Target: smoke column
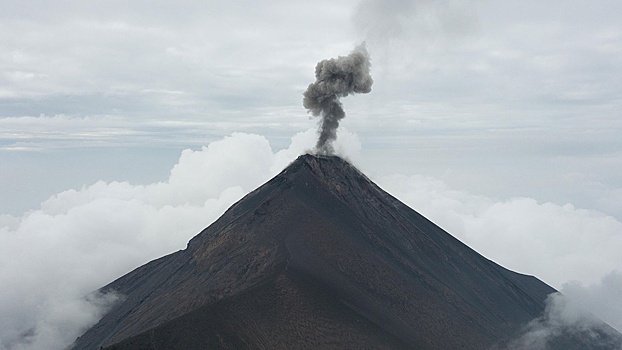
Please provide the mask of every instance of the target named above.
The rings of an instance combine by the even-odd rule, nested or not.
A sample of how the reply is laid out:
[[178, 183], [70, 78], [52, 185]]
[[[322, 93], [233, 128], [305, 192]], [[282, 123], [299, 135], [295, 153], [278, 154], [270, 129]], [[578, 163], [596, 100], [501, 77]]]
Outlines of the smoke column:
[[327, 155], [334, 153], [332, 142], [337, 138], [336, 131], [339, 125], [339, 121], [346, 116], [339, 98], [355, 93], [370, 93], [373, 82], [369, 72], [370, 68], [370, 59], [364, 43], [355, 48], [353, 52], [346, 56], [324, 60], [318, 63], [315, 70], [316, 81], [308, 86], [308, 88], [304, 93], [303, 106], [315, 117], [321, 117], [320, 123], [319, 136], [316, 146], [316, 153]]

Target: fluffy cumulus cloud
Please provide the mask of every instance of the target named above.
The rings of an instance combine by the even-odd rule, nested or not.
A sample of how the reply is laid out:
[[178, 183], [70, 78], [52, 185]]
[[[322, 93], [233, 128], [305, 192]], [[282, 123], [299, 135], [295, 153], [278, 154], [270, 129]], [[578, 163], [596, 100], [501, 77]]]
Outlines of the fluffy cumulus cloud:
[[572, 281], [563, 284], [561, 291], [572, 303], [582, 310], [587, 310], [596, 315], [601, 319], [622, 332], [622, 271], [618, 270], [614, 270], [603, 277], [599, 282], [593, 283], [585, 283], [578, 281]]
[[615, 338], [615, 331], [563, 295], [558, 293], [550, 294], [546, 302], [546, 308], [544, 314], [526, 325], [522, 334], [501, 347], [506, 350], [539, 349], [560, 348], [566, 341], [559, 341], [570, 334], [576, 336], [572, 338], [573, 348], [606, 349], [617, 350], [622, 349], [622, 345], [619, 340]]
[[[293, 136], [289, 148], [274, 153], [265, 137], [256, 135], [237, 133], [197, 150], [183, 150], [167, 181], [145, 185], [135, 185], [125, 182], [98, 182], [80, 189], [67, 190], [48, 199], [37, 209], [20, 216], [0, 215], [0, 341], [0, 350], [32, 349], [62, 349], [74, 340], [84, 328], [96, 322], [108, 305], [123, 296], [91, 294], [93, 291], [143, 263], [185, 247], [187, 241], [215, 219], [233, 203], [280, 171], [299, 155], [312, 147], [316, 140], [315, 129]], [[336, 146], [337, 151], [355, 155], [361, 147], [355, 135], [342, 131]]]
[[548, 202], [541, 203], [532, 198], [513, 198], [501, 201], [451, 189], [442, 181], [430, 177], [418, 176], [393, 175], [378, 178], [378, 183], [391, 193], [435, 222], [483, 255], [504, 266], [523, 273], [533, 274], [557, 288], [569, 280], [576, 280], [594, 284], [616, 267], [622, 267], [622, 257], [619, 253], [622, 248], [622, 223], [611, 217], [595, 211], [575, 208], [572, 204], [560, 205]]
[[560, 348], [560, 336], [575, 335], [572, 339], [574, 348], [606, 349], [617, 350], [622, 349], [622, 342], [615, 337], [615, 330], [604, 324], [592, 314], [571, 299], [560, 293], [555, 293], [548, 296], [544, 314], [526, 325], [522, 334], [502, 347], [507, 350]]
[[[452, 189], [439, 179], [419, 175], [390, 175], [375, 178], [379, 185], [416, 210], [486, 257], [514, 271], [534, 275], [562, 292], [566, 298], [551, 300], [547, 313], [555, 326], [572, 327], [577, 326], [577, 322], [591, 319], [590, 313], [622, 332], [622, 257], [619, 253], [622, 249], [622, 223], [614, 218], [595, 211], [576, 208], [571, 204], [560, 205], [548, 202], [541, 203], [531, 198], [515, 198], [499, 201], [483, 196]], [[535, 334], [543, 328], [556, 334], [556, 330], [551, 330], [548, 323], [536, 322]], [[564, 316], [575, 315], [575, 319]]]

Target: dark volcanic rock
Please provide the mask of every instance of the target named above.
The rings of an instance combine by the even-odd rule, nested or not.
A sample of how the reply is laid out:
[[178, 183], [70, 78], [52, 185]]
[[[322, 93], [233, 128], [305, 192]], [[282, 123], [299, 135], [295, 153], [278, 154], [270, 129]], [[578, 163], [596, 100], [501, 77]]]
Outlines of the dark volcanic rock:
[[429, 349], [485, 349], [515, 337], [523, 326], [543, 313], [546, 297], [555, 290], [534, 277], [514, 273], [483, 257], [381, 189], [348, 163], [337, 157], [303, 155], [280, 174], [235, 204], [215, 222], [190, 241], [187, 248], [149, 263], [120, 278], [101, 290], [115, 290], [126, 297], [75, 342], [76, 349], [263, 349], [395, 349], [406, 348]]

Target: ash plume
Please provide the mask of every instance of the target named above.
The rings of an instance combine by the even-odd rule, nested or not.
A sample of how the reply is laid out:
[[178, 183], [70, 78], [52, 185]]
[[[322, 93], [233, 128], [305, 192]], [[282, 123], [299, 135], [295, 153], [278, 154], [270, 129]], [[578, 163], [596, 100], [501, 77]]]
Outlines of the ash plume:
[[369, 73], [371, 65], [365, 42], [355, 48], [349, 55], [320, 61], [317, 65], [315, 71], [316, 81], [308, 86], [304, 93], [303, 106], [315, 117], [320, 117], [319, 135], [315, 150], [319, 154], [332, 155], [334, 151], [332, 143], [337, 137], [336, 131], [340, 121], [346, 116], [339, 98], [355, 93], [370, 93], [373, 80]]

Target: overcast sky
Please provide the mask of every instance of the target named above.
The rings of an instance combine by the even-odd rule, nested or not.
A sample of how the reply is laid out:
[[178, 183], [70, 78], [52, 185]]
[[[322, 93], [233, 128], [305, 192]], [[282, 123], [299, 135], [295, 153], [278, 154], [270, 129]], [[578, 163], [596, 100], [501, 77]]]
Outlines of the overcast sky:
[[[340, 130], [338, 150], [383, 187], [486, 256], [511, 269], [532, 274], [584, 301], [586, 307], [622, 330], [622, 178], [622, 4], [618, 1], [366, 1], [187, 1], [4, 1], [0, 13], [0, 254], [0, 349], [35, 349], [56, 340], [59, 348], [99, 314], [78, 301], [80, 297], [148, 260], [185, 247], [186, 242], [245, 193], [257, 187], [314, 144], [316, 122], [302, 108], [302, 94], [314, 79], [314, 67], [319, 60], [348, 54], [364, 40], [372, 58], [373, 92], [343, 99], [346, 115]], [[76, 320], [74, 326], [57, 326], [68, 318]]]

